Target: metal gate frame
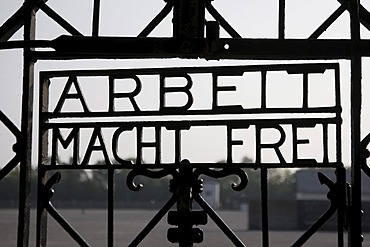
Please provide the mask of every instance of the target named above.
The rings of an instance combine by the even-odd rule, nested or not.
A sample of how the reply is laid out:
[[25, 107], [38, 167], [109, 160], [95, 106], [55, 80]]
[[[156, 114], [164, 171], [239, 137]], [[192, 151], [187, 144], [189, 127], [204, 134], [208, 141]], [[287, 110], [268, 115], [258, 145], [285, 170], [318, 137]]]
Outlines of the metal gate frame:
[[[212, 4], [212, 0], [165, 0], [166, 4], [162, 10], [136, 38], [116, 37], [99, 37], [99, 22], [100, 0], [94, 0], [92, 31], [92, 36], [84, 36], [46, 4], [47, 0], [25, 0], [24, 4], [0, 28], [0, 49], [10, 49], [23, 48], [24, 56], [22, 94], [22, 117], [20, 131], [1, 111], [0, 120], [13, 133], [17, 140], [14, 146], [15, 157], [0, 171], [0, 178], [4, 178], [18, 163], [20, 168], [19, 191], [18, 246], [28, 246], [30, 223], [30, 192], [32, 133], [34, 78], [34, 65], [37, 60], [93, 59], [170, 58], [238, 59], [293, 60], [330, 60], [342, 59], [351, 60], [351, 185], [348, 189], [350, 200], [345, 210], [351, 215], [348, 227], [350, 246], [362, 246], [361, 171], [370, 174], [366, 161], [368, 154], [366, 147], [370, 140], [369, 135], [361, 141], [361, 116], [362, 58], [370, 56], [370, 42], [360, 38], [360, 24], [370, 30], [370, 13], [361, 5], [359, 0], [337, 0], [342, 5], [307, 39], [285, 39], [285, 0], [279, 0], [279, 35], [277, 39], [252, 39], [242, 38], [217, 11]], [[40, 9], [71, 34], [71, 36], [62, 36], [53, 40], [35, 40], [35, 14]], [[317, 39], [344, 11], [349, 11], [351, 39], [342, 40]], [[173, 10], [174, 15], [173, 24], [173, 38], [147, 38], [153, 29]], [[24, 28], [24, 36], [22, 41], [9, 41], [13, 34], [22, 27]], [[46, 177], [40, 176], [47, 190], [60, 179], [57, 174], [46, 183]], [[205, 8], [217, 21], [207, 23], [204, 30], [204, 18]], [[233, 38], [219, 38], [220, 25]], [[267, 230], [265, 226], [263, 246], [269, 246]], [[267, 180], [267, 169], [262, 169], [262, 180]], [[45, 237], [40, 229], [39, 243], [44, 243]], [[36, 51], [42, 47], [53, 48], [55, 51]], [[39, 215], [41, 225], [44, 220]], [[265, 203], [261, 207], [268, 207]], [[297, 243], [297, 247], [304, 243]]]

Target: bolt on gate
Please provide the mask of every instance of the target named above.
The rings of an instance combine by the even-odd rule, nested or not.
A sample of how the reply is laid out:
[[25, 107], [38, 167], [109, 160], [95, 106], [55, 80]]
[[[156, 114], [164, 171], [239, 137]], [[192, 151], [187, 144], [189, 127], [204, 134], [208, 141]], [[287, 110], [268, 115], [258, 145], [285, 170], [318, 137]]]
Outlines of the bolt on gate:
[[[206, 225], [210, 217], [230, 240], [230, 245], [246, 246], [202, 196], [204, 175], [217, 179], [232, 175], [239, 177], [240, 183], [230, 185], [234, 190], [241, 191], [248, 186], [248, 175], [243, 168], [255, 168], [261, 173], [262, 246], [269, 246], [268, 170], [275, 168], [332, 168], [337, 179], [333, 181], [322, 173], [318, 173], [318, 180], [329, 189], [328, 196], [330, 207], [291, 246], [303, 246], [335, 213], [337, 217], [337, 246], [362, 246], [361, 172], [370, 175], [366, 162], [370, 135], [361, 134], [362, 82], [362, 59], [369, 56], [369, 41], [360, 38], [360, 26], [370, 29], [370, 12], [357, 0], [338, 0], [338, 8], [328, 16], [306, 40], [285, 38], [286, 0], [277, 1], [278, 10], [277, 37], [266, 39], [242, 37], [215, 6], [217, 1], [207, 0], [166, 0], [162, 9], [136, 37], [106, 36], [100, 35], [102, 0], [92, 0], [92, 33], [85, 36], [54, 10], [46, 0], [27, 0], [0, 28], [0, 46], [2, 50], [23, 49], [22, 117], [20, 129], [0, 110], [0, 121], [17, 138], [13, 148], [15, 155], [0, 171], [1, 180], [19, 165], [19, 193], [18, 246], [28, 246], [30, 229], [31, 157], [34, 149], [32, 125], [35, 118], [33, 96], [38, 95], [37, 125], [38, 135], [38, 184], [36, 246], [47, 246], [47, 217], [53, 217], [80, 246], [91, 246], [73, 227], [52, 204], [53, 186], [63, 179], [59, 170], [95, 169], [108, 171], [108, 204], [107, 245], [114, 246], [114, 187], [116, 170], [128, 170], [127, 187], [138, 192], [143, 185], [134, 183], [137, 176], [144, 176], [154, 179], [170, 176], [170, 198], [129, 245], [137, 247], [166, 214], [169, 225], [167, 240], [180, 246], [191, 246], [203, 242], [203, 232], [197, 225]], [[34, 85], [35, 62], [52, 60], [65, 61], [84, 59], [148, 59], [167, 58], [217, 60], [263, 60], [276, 61], [299, 60], [299, 63], [263, 65], [206, 66], [202, 67], [59, 70], [40, 71], [38, 90]], [[184, 155], [186, 133], [195, 128], [206, 129], [218, 128], [225, 145], [225, 162], [221, 163], [204, 160], [192, 160]], [[342, 110], [339, 60], [350, 60], [351, 75], [350, 94], [351, 179], [347, 182], [342, 153]], [[35, 30], [36, 16], [41, 11], [70, 34], [47, 40], [37, 39]], [[325, 39], [321, 36], [342, 14], [348, 12], [350, 17], [350, 39]], [[237, 130], [251, 137], [253, 151], [252, 162], [235, 162], [235, 151], [246, 143], [234, 135]], [[310, 78], [322, 74], [330, 75], [319, 82], [330, 86], [326, 94], [331, 104], [315, 102]], [[314, 129], [319, 135], [315, 142], [320, 150], [320, 155], [308, 158], [301, 149], [313, 140], [300, 135], [301, 131]], [[278, 101], [271, 100], [271, 77], [277, 73], [300, 79], [294, 81], [297, 85], [290, 87], [275, 80], [280, 97]], [[102, 88], [106, 95], [98, 105], [92, 106], [83, 86], [84, 80], [94, 87]], [[172, 37], [148, 37], [172, 13]], [[280, 100], [292, 89], [298, 96], [293, 104], [281, 104]], [[135, 163], [127, 158], [123, 142], [130, 143], [135, 149]], [[58, 161], [61, 150], [70, 150], [70, 164], [62, 165]], [[226, 96], [240, 93], [245, 97], [243, 102], [225, 100]], [[24, 34], [23, 40], [9, 40], [22, 26]], [[98, 152], [103, 158], [104, 164], [95, 164], [92, 156]], [[153, 163], [144, 162], [146, 150], [152, 150]], [[276, 158], [276, 162], [268, 162], [264, 156], [268, 151]], [[278, 139], [266, 142], [266, 136], [273, 133]], [[224, 83], [238, 80], [243, 87]], [[258, 89], [253, 91], [251, 84], [251, 74]], [[308, 62], [304, 60], [331, 60], [331, 62]], [[196, 201], [202, 210], [192, 209]], [[221, 30], [231, 38], [221, 38]], [[200, 104], [205, 94], [209, 94], [204, 104]], [[144, 107], [140, 101], [143, 97], [148, 102]], [[149, 129], [152, 136], [151, 141], [146, 138]], [[171, 135], [170, 148], [165, 143]], [[348, 231], [348, 240], [343, 238]]]

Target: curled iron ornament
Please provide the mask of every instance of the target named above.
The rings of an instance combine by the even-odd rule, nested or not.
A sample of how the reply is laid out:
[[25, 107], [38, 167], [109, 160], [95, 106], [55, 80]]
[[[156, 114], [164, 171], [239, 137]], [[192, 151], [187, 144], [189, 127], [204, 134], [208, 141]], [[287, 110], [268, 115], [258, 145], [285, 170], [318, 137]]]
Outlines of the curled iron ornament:
[[0, 122], [4, 124], [4, 126], [8, 128], [9, 131], [13, 134], [16, 139], [16, 143], [12, 146], [12, 150], [15, 152], [15, 156], [4, 166], [0, 169], [0, 180], [2, 179], [10, 173], [19, 163], [21, 158], [20, 159], [21, 154], [20, 149], [21, 151], [21, 133], [20, 131], [8, 117], [0, 110]]
[[43, 202], [45, 205], [49, 203], [54, 193], [54, 191], [51, 187], [58, 183], [60, 183], [59, 182], [61, 178], [61, 174], [60, 172], [56, 172], [50, 177], [43, 187], [44, 191], [43, 189], [44, 197]]
[[370, 156], [370, 151], [366, 148], [367, 146], [370, 142], [370, 132], [361, 142], [361, 168], [365, 173], [366, 174], [370, 177], [370, 168], [367, 164], [366, 161]]
[[175, 173], [174, 169], [170, 168], [165, 168], [158, 171], [154, 171], [147, 168], [134, 168], [128, 173], [126, 183], [129, 189], [134, 191], [138, 191], [142, 189], [143, 188], [143, 184], [136, 184], [134, 180], [137, 176], [143, 176], [157, 179], [165, 177], [169, 175], [176, 176]]
[[245, 189], [248, 184], [249, 181], [247, 173], [240, 168], [222, 168], [221, 170], [217, 170], [208, 168], [196, 168], [194, 172], [195, 177], [198, 177], [203, 174], [204, 175], [215, 178], [221, 178], [232, 175], [235, 175], [239, 177], [240, 181], [237, 185], [237, 183], [232, 183], [231, 186], [233, 190], [238, 191]]

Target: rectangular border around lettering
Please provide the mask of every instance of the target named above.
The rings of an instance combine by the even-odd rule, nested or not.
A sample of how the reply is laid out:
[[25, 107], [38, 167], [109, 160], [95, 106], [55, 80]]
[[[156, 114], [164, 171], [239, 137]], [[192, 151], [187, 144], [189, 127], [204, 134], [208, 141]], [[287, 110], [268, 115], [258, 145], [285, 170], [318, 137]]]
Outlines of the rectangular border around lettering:
[[[299, 126], [303, 123], [335, 125], [336, 141], [336, 160], [332, 162], [312, 163], [308, 162], [292, 163], [264, 163], [257, 161], [253, 163], [237, 163], [228, 161], [224, 163], [191, 163], [193, 167], [202, 166], [220, 168], [224, 167], [275, 168], [316, 167], [333, 167], [342, 166], [341, 148], [341, 113], [339, 71], [339, 63], [316, 63], [314, 64], [296, 64], [260, 65], [205, 67], [160, 68], [138, 69], [90, 70], [78, 70], [46, 71], [40, 72], [39, 125], [39, 166], [46, 170], [61, 169], [127, 169], [135, 167], [131, 164], [91, 165], [47, 165], [48, 143], [49, 129], [56, 128], [112, 128], [121, 126], [134, 127], [159, 127], [174, 128], [192, 126], [225, 126], [235, 128], [252, 125], [267, 126], [285, 124]], [[311, 107], [303, 106], [299, 108], [267, 108], [262, 104], [261, 108], [251, 109], [225, 108], [221, 110], [216, 109], [206, 110], [166, 111], [148, 111], [132, 112], [126, 111], [118, 112], [48, 112], [49, 89], [50, 79], [58, 77], [71, 77], [85, 76], [89, 77], [100, 76], [112, 76], [119, 77], [131, 75], [170, 75], [182, 73], [214, 73], [235, 74], [242, 72], [257, 72], [266, 73], [266, 71], [285, 71], [289, 74], [304, 73], [315, 73], [332, 68], [335, 72], [334, 88], [335, 92], [335, 105], [327, 107]], [[142, 121], [126, 121], [123, 117], [134, 116], [173, 116], [171, 115], [194, 116], [205, 116], [198, 120]], [[173, 167], [180, 166], [179, 162], [167, 163], [155, 162], [155, 164], [139, 164], [152, 169], [158, 168]], [[280, 114], [290, 114], [290, 117], [269, 119], [258, 118], [259, 114]], [[227, 119], [222, 117], [229, 114], [236, 117], [242, 114], [251, 114], [257, 118], [251, 119]], [[314, 113], [318, 117], [310, 118], [296, 116], [295, 113]], [[119, 121], [96, 121], [107, 117], [120, 117]], [[62, 122], [71, 119], [86, 119], [81, 122]], [[216, 120], [207, 119], [206, 115], [213, 115], [220, 117]], [[48, 122], [53, 118], [58, 118], [58, 122]], [[96, 118], [89, 122], [87, 118]]]

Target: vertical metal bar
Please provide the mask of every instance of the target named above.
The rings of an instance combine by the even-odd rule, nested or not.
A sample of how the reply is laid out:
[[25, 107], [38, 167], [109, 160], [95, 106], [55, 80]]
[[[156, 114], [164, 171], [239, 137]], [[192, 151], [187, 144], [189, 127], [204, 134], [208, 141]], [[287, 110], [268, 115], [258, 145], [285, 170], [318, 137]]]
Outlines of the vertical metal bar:
[[362, 102], [361, 87], [362, 66], [360, 48], [359, 41], [360, 43], [360, 31], [359, 8], [359, 0], [350, 0], [349, 3], [352, 49], [351, 66], [351, 152], [351, 184], [352, 188], [351, 209], [351, 215], [349, 231], [349, 247], [357, 247], [362, 246], [362, 235], [361, 197], [361, 148], [360, 144], [361, 140], [361, 133], [360, 129], [361, 119], [361, 106]]
[[[347, 197], [346, 193], [340, 193], [339, 197], [338, 213], [337, 211], [338, 219], [338, 247], [344, 247], [344, 227], [345, 221], [346, 205]], [[342, 164], [342, 132], [341, 123], [340, 121], [335, 124], [336, 132], [336, 161]], [[339, 63], [335, 69], [335, 94], [336, 108], [341, 108], [341, 101], [340, 94], [341, 96], [340, 85], [340, 78]], [[337, 168], [336, 174], [337, 178], [337, 182], [340, 187], [339, 191], [346, 191], [346, 169], [342, 166]], [[339, 112], [337, 112], [336, 116], [339, 120], [341, 117]], [[328, 161], [329, 161], [329, 157], [326, 157]]]
[[92, 36], [98, 36], [99, 34], [99, 29], [100, 11], [100, 0], [94, 0], [93, 13], [93, 23], [92, 32]]
[[285, 0], [279, 0], [279, 21], [278, 26], [279, 24], [278, 37], [280, 39], [285, 39]]
[[[334, 106], [338, 109], [341, 109], [341, 100], [340, 95], [341, 97], [340, 84], [340, 75], [339, 66], [338, 64], [335, 70], [335, 96], [336, 106]], [[342, 154], [341, 156], [342, 150], [341, 145], [342, 143], [341, 138], [342, 134], [341, 125], [341, 121], [340, 121], [336, 123], [336, 129], [337, 137], [336, 135], [337, 147], [336, 154], [337, 162], [342, 162]], [[336, 117], [337, 119], [341, 119], [341, 113], [338, 111], [337, 110]]]
[[[193, 201], [191, 183], [192, 172], [192, 168], [188, 168], [185, 164], [184, 167], [179, 168], [179, 186], [177, 190], [177, 211], [180, 213], [185, 213], [190, 215], [192, 211], [192, 207]], [[187, 221], [180, 221], [178, 227], [179, 232], [184, 234], [190, 234], [192, 226], [188, 219]], [[181, 238], [179, 241], [179, 247], [193, 247], [193, 243], [191, 239]]]
[[261, 198], [262, 218], [262, 246], [264, 247], [268, 247], [269, 245], [269, 236], [268, 215], [268, 172], [267, 168], [261, 168]]
[[[24, 48], [24, 54], [22, 96], [22, 107], [21, 130], [21, 150], [19, 184], [19, 204], [18, 227], [18, 231], [17, 242], [18, 246], [27, 247], [29, 243], [30, 210], [31, 198], [30, 200], [31, 190], [31, 175], [32, 169], [31, 165], [32, 143], [33, 98], [33, 91], [34, 83], [33, 79], [34, 75], [34, 62], [31, 57], [31, 48]], [[29, 11], [25, 11], [24, 16], [24, 41], [34, 40], [35, 36], [35, 13], [34, 9]]]
[[191, 38], [200, 37], [204, 37], [205, 15], [205, 0], [178, 0], [174, 2], [173, 17], [173, 37]]
[[115, 185], [114, 176], [115, 174], [114, 169], [108, 169], [108, 233], [107, 231], [108, 238], [108, 242], [107, 246], [109, 247], [113, 247], [114, 245], [114, 193]]
[[303, 104], [302, 108], [305, 109], [309, 108], [308, 107], [308, 90], [309, 92], [308, 87], [308, 73], [303, 73]]
[[[338, 206], [337, 216], [338, 222], [338, 229], [337, 227], [338, 235], [338, 240], [337, 238], [338, 243], [338, 247], [343, 247], [344, 245], [344, 238], [343, 240], [344, 234], [344, 222], [345, 218], [346, 202], [346, 193], [338, 193], [338, 201], [339, 199]], [[342, 192], [346, 191], [346, 171], [344, 167], [338, 167], [336, 170], [337, 181], [336, 181], [340, 192]]]
[[37, 209], [36, 232], [36, 246], [46, 246], [47, 240], [47, 212], [45, 208], [46, 207], [44, 199], [43, 186], [47, 180], [47, 172], [40, 168], [40, 164], [44, 164], [44, 163], [48, 158], [48, 132], [43, 127], [43, 117], [42, 113], [48, 111], [49, 105], [49, 80], [44, 78], [40, 78], [39, 93], [39, 138], [38, 173], [38, 180]]
[[37, 207], [36, 238], [36, 246], [46, 246], [47, 242], [47, 212], [44, 198], [45, 194], [43, 192], [44, 187], [43, 187], [46, 182], [47, 176], [47, 172], [42, 169], [39, 166], [38, 173], [38, 198]]
[[261, 71], [261, 109], [266, 109], [266, 92], [267, 88], [265, 87], [267, 87], [266, 82], [267, 84], [266, 78], [267, 80], [267, 72], [265, 71]]

